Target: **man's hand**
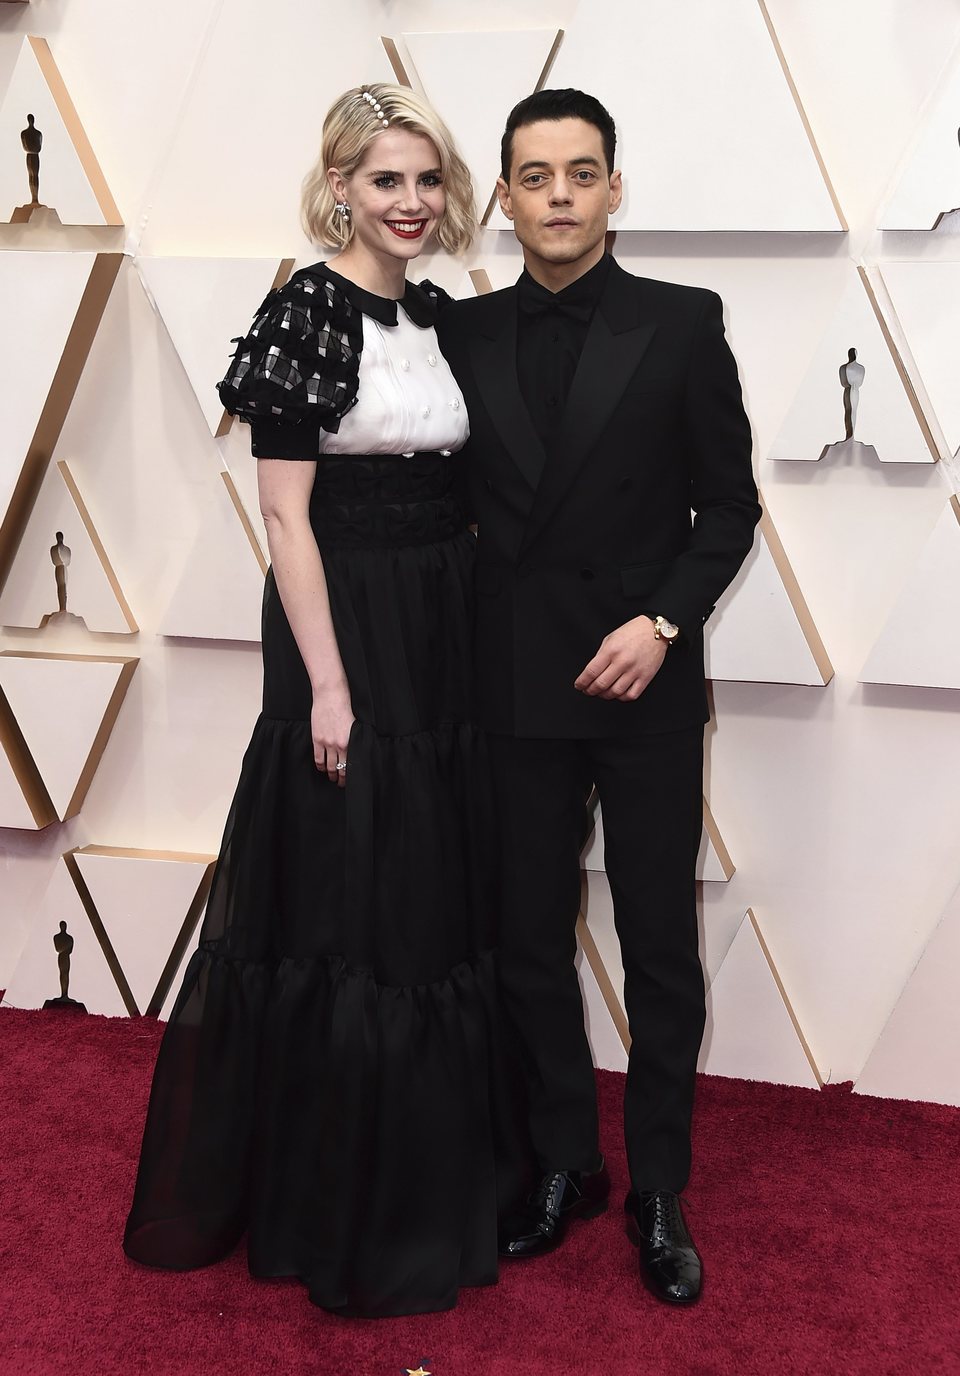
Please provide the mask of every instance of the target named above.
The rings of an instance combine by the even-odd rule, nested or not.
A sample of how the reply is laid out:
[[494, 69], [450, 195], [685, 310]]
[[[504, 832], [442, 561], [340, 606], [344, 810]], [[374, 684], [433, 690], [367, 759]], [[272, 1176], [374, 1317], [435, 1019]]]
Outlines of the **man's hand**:
[[654, 636], [654, 622], [648, 616], [640, 616], [620, 626], [604, 638], [597, 653], [586, 666], [575, 681], [575, 687], [587, 695], [611, 700], [632, 701], [638, 698], [659, 670], [668, 650], [667, 642]]

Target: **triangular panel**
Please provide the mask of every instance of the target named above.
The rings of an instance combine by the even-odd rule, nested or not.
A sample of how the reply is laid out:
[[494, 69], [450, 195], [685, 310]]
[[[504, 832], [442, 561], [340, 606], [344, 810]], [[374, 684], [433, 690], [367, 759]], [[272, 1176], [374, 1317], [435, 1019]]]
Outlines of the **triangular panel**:
[[882, 212], [879, 227], [885, 230], [929, 230], [938, 227], [945, 215], [956, 221], [960, 209], [960, 148], [958, 144], [958, 126], [960, 122], [960, 47], [955, 59], [949, 68], [926, 113], [922, 129], [901, 172], [895, 189]]
[[52, 807], [38, 814], [29, 806], [21, 780], [20, 761], [0, 731], [0, 828], [31, 830], [42, 828], [56, 820]]
[[[684, 0], [648, 0], [639, 7], [634, 0], [580, 0], [551, 74], [550, 86], [587, 89], [616, 115], [620, 140], [617, 162], [626, 171], [624, 205], [613, 224], [622, 230], [758, 231], [790, 230], [835, 231], [846, 228], [831, 192], [797, 96], [791, 84], [766, 9], [755, 0]], [[630, 34], [630, 42], [617, 42], [617, 34]]]
[[5, 397], [17, 397], [17, 406], [5, 405], [0, 443], [0, 579], [1, 583], [65, 418], [123, 255], [5, 251], [0, 254], [0, 296], [5, 317], [17, 325], [0, 333], [0, 369]]
[[[960, 261], [926, 261], [922, 262], [888, 262], [882, 268], [882, 277], [891, 298], [922, 384], [951, 454], [960, 453], [960, 282]], [[957, 148], [957, 188], [960, 195], [960, 152]]]
[[221, 435], [230, 424], [215, 388], [225, 375], [232, 350], [230, 339], [240, 333], [270, 289], [287, 281], [294, 259], [261, 258], [243, 259], [235, 258], [143, 257], [136, 260], [141, 279], [170, 336], [212, 433]]
[[749, 909], [709, 990], [707, 1026], [698, 1068], [705, 1073], [792, 1085], [819, 1088], [822, 1082], [753, 914]]
[[164, 635], [189, 638], [258, 641], [260, 637], [260, 616], [264, 576], [264, 561], [248, 523], [242, 521], [235, 488], [227, 484], [221, 475], [212, 474], [197, 486], [199, 521], [194, 531], [183, 536], [184, 559], [174, 591], [157, 629]]
[[[87, 1013], [124, 1017], [128, 1010], [97, 935], [89, 920], [65, 863], [57, 863], [46, 892], [34, 917], [27, 941], [7, 988], [5, 1001], [16, 1008], [42, 1008], [45, 1001], [61, 997], [60, 959], [53, 937], [62, 938], [61, 923], [66, 924], [66, 936], [73, 939], [73, 950], [63, 953], [69, 956], [67, 996], [84, 1006]], [[67, 1013], [51, 1010], [49, 1016], [65, 1017]]]
[[827, 457], [829, 449], [850, 439], [871, 447], [879, 460], [928, 464], [938, 457], [914, 392], [882, 317], [866, 272], [862, 268], [850, 281], [829, 323], [769, 455], [771, 459], [815, 461]]
[[98, 766], [136, 666], [138, 659], [6, 651], [0, 653], [0, 687], [61, 821], [77, 814]]
[[855, 1086], [855, 1093], [900, 1099], [921, 1100], [960, 1106], [960, 1000], [957, 996], [957, 973], [960, 968], [960, 892], [958, 888], [911, 975]]
[[214, 856], [156, 852], [87, 846], [72, 855], [140, 1012], [145, 1014], [153, 1005], [164, 970], [187, 922], [191, 936], [209, 885]]
[[[69, 225], [119, 225], [123, 223], [45, 39], [27, 36], [23, 43], [0, 109], [0, 145], [5, 151], [0, 163], [0, 220], [26, 221], [34, 216]], [[19, 157], [10, 154], [16, 148], [23, 149]]]
[[834, 672], [770, 517], [764, 512], [753, 549], [705, 626], [706, 675], [712, 679], [825, 685]]
[[65, 461], [49, 467], [0, 597], [0, 623], [9, 626], [38, 628], [52, 621], [78, 620], [90, 631], [128, 634], [138, 629], [79, 490]]
[[953, 496], [947, 504], [899, 595], [896, 603], [860, 674], [862, 682], [960, 689], [960, 617], [957, 613], [956, 591], [960, 584], [960, 498]]
[[502, 126], [504, 115], [516, 102], [539, 88], [548, 72], [561, 35], [555, 30], [531, 30], [406, 33], [403, 37], [424, 93], [449, 127], [472, 174], [479, 200], [478, 213], [483, 217], [500, 172], [498, 139], [490, 134]]

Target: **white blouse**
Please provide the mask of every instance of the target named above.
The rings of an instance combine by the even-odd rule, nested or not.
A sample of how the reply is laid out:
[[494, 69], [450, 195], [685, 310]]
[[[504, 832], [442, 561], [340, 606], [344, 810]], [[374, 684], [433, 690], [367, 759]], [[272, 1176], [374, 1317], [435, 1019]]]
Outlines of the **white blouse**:
[[454, 452], [462, 448], [469, 436], [469, 422], [463, 396], [438, 346], [435, 328], [416, 326], [398, 302], [397, 325], [383, 325], [363, 313], [363, 347], [359, 367], [358, 403], [341, 419], [337, 433], [320, 430], [320, 452], [330, 454], [404, 454], [439, 451]]

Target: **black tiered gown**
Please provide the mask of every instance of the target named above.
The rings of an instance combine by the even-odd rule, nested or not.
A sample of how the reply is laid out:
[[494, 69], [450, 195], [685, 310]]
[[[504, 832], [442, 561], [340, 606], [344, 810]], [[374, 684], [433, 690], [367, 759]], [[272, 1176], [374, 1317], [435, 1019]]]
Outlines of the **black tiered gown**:
[[[220, 1260], [247, 1234], [249, 1270], [258, 1277], [299, 1276], [316, 1304], [341, 1313], [380, 1316], [449, 1308], [461, 1287], [496, 1280], [496, 1212], [519, 1185], [502, 1069], [493, 950], [495, 909], [494, 831], [483, 739], [471, 723], [471, 579], [473, 543], [456, 493], [458, 456], [432, 455], [319, 457], [310, 508], [354, 712], [346, 789], [334, 787], [313, 763], [309, 681], [270, 571], [263, 601], [264, 702], [241, 768], [201, 932], [159, 1051], [124, 1250], [137, 1261], [184, 1270]], [[357, 354], [357, 322], [330, 283], [307, 299], [294, 280], [265, 302], [220, 391], [229, 405], [258, 424], [257, 397], [276, 408], [269, 359], [289, 360], [290, 343], [277, 326], [302, 304], [311, 318], [296, 327]], [[267, 419], [262, 444], [281, 445], [279, 425], [299, 426], [287, 407]], [[347, 384], [337, 395], [341, 414], [355, 393], [342, 357]]]

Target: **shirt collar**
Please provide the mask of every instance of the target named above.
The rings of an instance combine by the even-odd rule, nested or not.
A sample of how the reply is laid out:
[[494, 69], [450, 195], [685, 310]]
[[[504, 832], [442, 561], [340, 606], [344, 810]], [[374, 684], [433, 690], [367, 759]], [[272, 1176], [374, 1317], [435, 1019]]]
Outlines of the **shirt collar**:
[[321, 262], [312, 267], [311, 271], [335, 285], [356, 309], [369, 316], [383, 326], [396, 326], [398, 322], [398, 305], [402, 307], [405, 313], [416, 326], [423, 328], [436, 323], [438, 313], [435, 301], [413, 283], [406, 282], [404, 295], [399, 301], [377, 295], [361, 287]]
[[612, 260], [609, 254], [605, 253], [596, 265], [557, 293], [553, 293], [536, 281], [525, 267], [518, 281], [518, 288], [533, 297], [552, 303], [585, 307], [591, 310], [597, 306], [603, 293]]

